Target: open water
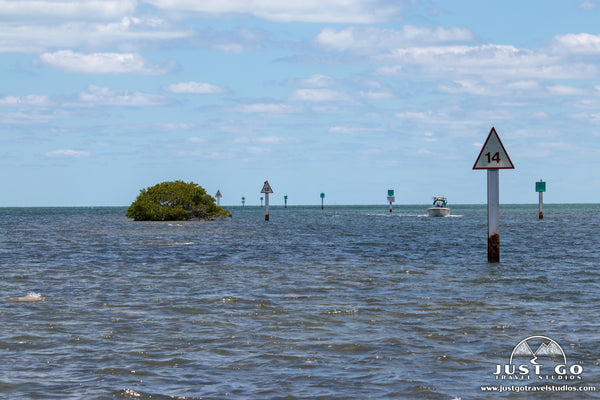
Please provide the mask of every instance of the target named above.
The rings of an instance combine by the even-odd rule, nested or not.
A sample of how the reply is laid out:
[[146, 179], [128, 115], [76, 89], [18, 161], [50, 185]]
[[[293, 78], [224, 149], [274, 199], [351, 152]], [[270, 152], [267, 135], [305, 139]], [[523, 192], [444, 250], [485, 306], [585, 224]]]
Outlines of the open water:
[[[545, 205], [545, 220], [538, 220], [537, 205], [501, 205], [501, 263], [487, 264], [487, 221], [485, 205], [452, 206], [452, 218], [427, 218], [424, 206], [396, 206], [391, 214], [385, 206], [271, 207], [270, 221], [264, 221], [264, 210], [257, 207], [232, 207], [233, 218], [206, 222], [135, 222], [124, 217], [125, 208], [0, 208], [0, 398], [13, 399], [542, 399], [600, 398], [600, 205]], [[506, 365], [517, 343], [534, 335], [551, 338], [563, 348], [571, 372], [558, 376], [552, 370], [557, 362], [538, 353], [544, 374], [503, 374], [503, 380], [496, 379], [496, 367]], [[545, 392], [485, 392], [482, 385], [553, 386]]]

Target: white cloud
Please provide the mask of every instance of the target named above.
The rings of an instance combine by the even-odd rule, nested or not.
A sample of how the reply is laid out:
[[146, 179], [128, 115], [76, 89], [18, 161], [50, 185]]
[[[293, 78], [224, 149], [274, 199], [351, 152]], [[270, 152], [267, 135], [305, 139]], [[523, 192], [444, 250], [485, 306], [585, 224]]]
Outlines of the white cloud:
[[93, 19], [110, 19], [120, 17], [132, 13], [137, 7], [137, 0], [81, 0], [75, 1], [21, 0], [0, 0], [0, 16], [12, 17], [41, 18], [48, 18]]
[[211, 46], [223, 52], [230, 53], [238, 54], [242, 53], [247, 50], [247, 48], [244, 44], [240, 43], [228, 42], [224, 42], [226, 43], [216, 43]]
[[242, 144], [246, 150], [252, 153], [254, 151], [250, 151], [247, 149], [262, 149], [259, 151], [267, 151], [268, 149], [261, 146], [268, 145], [282, 145], [299, 142], [296, 138], [290, 137], [273, 136], [251, 137], [245, 136], [241, 136], [231, 140], [235, 144]]
[[582, 9], [583, 10], [591, 10], [596, 8], [596, 3], [592, 1], [588, 0], [586, 0], [579, 4], [578, 8]]
[[254, 104], [250, 104], [236, 107], [236, 111], [247, 113], [274, 114], [285, 114], [298, 112], [299, 110], [295, 107], [289, 105], [276, 103], [258, 103]]
[[587, 115], [582, 116], [582, 119], [590, 119], [595, 123], [600, 123], [600, 113], [595, 113], [593, 114]]
[[[212, 32], [207, 38], [210, 42], [207, 44], [219, 50], [231, 53], [239, 54], [245, 51], [256, 50], [260, 49], [266, 39], [267, 34], [262, 31], [243, 28], [236, 31], [228, 32], [220, 32], [216, 33]], [[200, 35], [204, 37], [206, 32], [201, 32]]]
[[514, 90], [523, 91], [530, 91], [539, 90], [540, 86], [538, 82], [533, 80], [521, 80], [523, 81], [518, 81], [506, 84], [507, 88]]
[[557, 52], [572, 54], [586, 54], [595, 55], [600, 54], [600, 35], [594, 35], [586, 33], [575, 34], [556, 35], [554, 39], [554, 45], [553, 50]]
[[368, 27], [355, 27], [338, 30], [331, 28], [324, 28], [315, 38], [316, 43], [328, 52], [336, 51], [352, 57], [368, 58], [369, 63], [375, 66], [375, 73], [384, 76], [413, 76], [445, 78], [456, 81], [454, 87], [445, 85], [444, 89], [450, 92], [481, 93], [487, 88], [470, 86], [469, 81], [473, 82], [473, 78], [502, 80], [525, 81], [537, 79], [577, 79], [596, 78], [600, 76], [600, 69], [595, 61], [572, 57], [572, 55], [600, 55], [600, 35], [582, 34], [569, 34], [556, 36], [550, 46], [535, 50], [518, 48], [514, 46], [493, 44], [471, 45], [464, 43], [473, 41], [474, 37], [470, 31], [462, 28], [426, 28], [407, 25], [400, 29], [384, 29]]
[[141, 55], [132, 53], [96, 53], [88, 54], [76, 53], [70, 50], [62, 50], [52, 53], [45, 53], [40, 56], [40, 60], [45, 64], [70, 72], [82, 74], [114, 74], [133, 73], [149, 75], [157, 75], [167, 73], [173, 66], [161, 67], [147, 63]]
[[39, 112], [28, 110], [26, 111], [20, 111], [13, 113], [8, 113], [0, 114], [0, 121], [4, 124], [26, 125], [31, 124], [46, 124], [60, 117], [64, 116], [64, 114], [55, 112], [51, 113], [45, 112]]
[[510, 120], [516, 117], [509, 112], [495, 108], [488, 110], [479, 110], [476, 108], [468, 112], [468, 118], [465, 118], [465, 112], [459, 108], [451, 108], [446, 110], [432, 111], [407, 111], [395, 113], [395, 117], [401, 120], [403, 124], [410, 126], [419, 127], [425, 130], [433, 129], [438, 130], [443, 127], [445, 129], [453, 130], [455, 135], [463, 135], [467, 132], [471, 132], [474, 126], [486, 125], [493, 121]]
[[488, 87], [482, 86], [480, 82], [473, 80], [455, 80], [451, 83], [447, 83], [440, 86], [440, 89], [445, 92], [452, 93], [463, 93], [475, 95], [488, 95], [493, 93]]
[[49, 152], [48, 151], [45, 155], [48, 157], [64, 157], [68, 158], [77, 157], [86, 157], [90, 156], [90, 153], [86, 151], [75, 150], [69, 149], [63, 149], [61, 150], [57, 150]]
[[148, 3], [152, 4], [158, 8], [171, 11], [196, 12], [206, 14], [248, 14], [260, 18], [273, 21], [284, 22], [344, 23], [372, 23], [386, 21], [398, 14], [398, 7], [387, 6], [385, 1], [377, 0], [289, 0], [285, 1], [273, 0], [237, 0], [215, 1], [179, 0], [147, 0]]
[[329, 128], [329, 131], [333, 133], [348, 134], [363, 133], [382, 132], [385, 131], [381, 128], [374, 128], [370, 127], [353, 125], [352, 126], [342, 125], [338, 126], [333, 126]]
[[164, 20], [153, 18], [122, 17], [119, 22], [102, 23], [80, 22], [71, 22], [60, 24], [53, 24], [44, 22], [33, 24], [28, 19], [26, 24], [8, 23], [0, 24], [1, 33], [0, 40], [0, 52], [42, 52], [48, 49], [63, 48], [70, 48], [83, 45], [94, 48], [111, 44], [121, 47], [130, 47], [135, 43], [145, 41], [149, 42], [182, 39], [191, 37], [195, 35], [194, 31], [171, 28]]
[[531, 118], [534, 119], [543, 120], [548, 119], [549, 116], [548, 113], [541, 111], [539, 112], [533, 112], [535, 113], [531, 114]]
[[424, 136], [424, 140], [430, 142], [436, 142], [438, 139], [434, 137], [433, 138], [433, 133], [429, 132], [426, 132], [422, 135]]
[[398, 118], [409, 120], [415, 120], [424, 121], [431, 120], [433, 117], [433, 113], [429, 111], [430, 112], [418, 112], [409, 111], [405, 112], [399, 112], [394, 115]]
[[191, 82], [181, 82], [169, 85], [167, 89], [171, 92], [175, 93], [188, 94], [218, 94], [226, 92], [223, 88], [211, 84], [200, 82]]
[[410, 25], [406, 25], [401, 30], [393, 29], [367, 28], [357, 28], [355, 27], [337, 31], [331, 28], [325, 28], [317, 35], [316, 40], [318, 44], [327, 48], [340, 51], [346, 51], [350, 50], [361, 53], [371, 53], [381, 51], [389, 51], [397, 48], [416, 45], [426, 45], [453, 42], [461, 42], [473, 40], [473, 35], [469, 30], [462, 28], [443, 28], [439, 27], [435, 29], [425, 28]]
[[267, 154], [271, 152], [270, 150], [262, 147], [254, 146], [250, 146], [246, 148], [247, 153], [255, 155]]
[[343, 93], [336, 91], [328, 89], [300, 89], [293, 92], [291, 96], [291, 100], [302, 101], [318, 102], [341, 101], [346, 101], [351, 100], [349, 96]]
[[3, 98], [0, 98], [0, 106], [34, 106], [43, 107], [50, 106], [52, 103], [47, 96], [39, 95], [27, 95], [25, 96], [7, 96]]
[[407, 64], [419, 64], [426, 65], [432, 71], [437, 69], [445, 71], [459, 67], [466, 69], [471, 63], [475, 63], [471, 68], [478, 69], [484, 66], [493, 67], [499, 62], [503, 64], [530, 61], [527, 57], [529, 54], [520, 51], [515, 46], [501, 45], [494, 45], [472, 46], [457, 45], [453, 46], [432, 46], [418, 47], [414, 46], [394, 49], [386, 55], [382, 55], [382, 59], [391, 61], [395, 60]]
[[430, 76], [443, 77], [477, 76], [489, 79], [517, 79], [521, 80], [536, 79], [580, 79], [600, 76], [600, 71], [594, 63], [587, 64], [573, 61], [541, 51], [521, 50], [513, 46], [501, 45], [484, 45], [482, 46], [444, 46], [410, 47], [397, 49], [387, 54], [379, 54], [378, 60], [389, 64], [378, 68], [376, 72], [383, 75], [406, 74], [418, 70], [421, 74]]
[[511, 82], [504, 80], [484, 81], [486, 80], [455, 80], [440, 85], [440, 90], [448, 93], [459, 94], [463, 93], [482, 96], [523, 96], [531, 98], [535, 97], [562, 96], [584, 96], [590, 94], [588, 90], [576, 87], [564, 85], [554, 85], [543, 87], [536, 80], [522, 80]]
[[549, 93], [556, 96], [581, 96], [586, 94], [586, 91], [582, 89], [570, 86], [564, 85], [554, 85], [547, 88]]
[[363, 98], [374, 100], [381, 100], [390, 99], [394, 97], [393, 93], [382, 91], [361, 91], [359, 95]]
[[83, 104], [95, 106], [109, 105], [110, 106], [152, 106], [164, 104], [169, 100], [161, 96], [137, 92], [131, 93], [120, 93], [106, 88], [93, 85], [90, 85], [87, 92], [80, 93], [79, 99]]
[[251, 29], [247, 28], [239, 28], [234, 30], [222, 31], [218, 31], [212, 28], [207, 28], [195, 32], [194, 37], [194, 43], [206, 47], [229, 53], [239, 54], [248, 51], [256, 51], [261, 49], [266, 41], [270, 38], [271, 34], [262, 29], [256, 28]]
[[308, 78], [300, 80], [299, 84], [304, 87], [315, 88], [320, 88], [329, 87], [333, 85], [336, 81], [331, 77], [326, 75], [318, 74], [314, 74]]
[[193, 123], [190, 123], [181, 122], [177, 123], [162, 123], [154, 124], [155, 127], [162, 130], [170, 131], [185, 130], [189, 130], [194, 128], [197, 126]]
[[286, 138], [284, 138], [276, 136], [266, 136], [257, 139], [257, 142], [267, 144], [279, 144], [283, 143], [287, 141]]

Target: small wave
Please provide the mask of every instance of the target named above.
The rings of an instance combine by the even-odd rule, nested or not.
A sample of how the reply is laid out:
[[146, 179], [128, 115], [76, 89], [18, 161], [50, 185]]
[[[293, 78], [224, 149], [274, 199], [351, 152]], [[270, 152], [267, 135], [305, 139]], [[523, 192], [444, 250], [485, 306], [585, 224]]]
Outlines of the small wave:
[[237, 303], [240, 299], [236, 297], [230, 296], [220, 299], [224, 303]]
[[7, 299], [8, 301], [17, 302], [28, 302], [45, 301], [45, 297], [44, 297], [39, 293], [31, 292], [26, 295], [27, 296], [17, 297]]
[[343, 315], [343, 314], [347, 315], [351, 314], [355, 314], [359, 312], [359, 310], [343, 310], [333, 309], [335, 310], [326, 311], [322, 314], [331, 315]]
[[194, 242], [176, 242], [178, 241], [173, 242], [153, 241], [151, 242], [140, 242], [135, 244], [138, 245], [148, 245], [169, 246], [184, 246], [193, 245], [196, 243]]
[[200, 399], [199, 397], [177, 396], [167, 395], [152, 393], [148, 393], [137, 390], [127, 388], [118, 391], [115, 397], [125, 399], [140, 399], [167, 400], [177, 399], [182, 400], [191, 400]]
[[134, 397], [141, 397], [141, 395], [140, 393], [135, 391], [131, 389], [124, 389], [122, 393], [127, 396]]

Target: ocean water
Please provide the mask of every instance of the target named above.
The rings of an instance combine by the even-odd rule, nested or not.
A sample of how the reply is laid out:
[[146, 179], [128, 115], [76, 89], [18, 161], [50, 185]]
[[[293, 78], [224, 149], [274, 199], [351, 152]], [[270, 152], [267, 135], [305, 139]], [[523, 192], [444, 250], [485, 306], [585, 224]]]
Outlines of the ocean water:
[[[0, 398], [13, 399], [573, 399], [600, 398], [600, 205], [545, 205], [545, 220], [538, 220], [537, 205], [501, 205], [500, 225], [501, 263], [487, 264], [487, 221], [485, 205], [453, 205], [451, 218], [429, 218], [424, 215], [427, 206], [395, 206], [392, 213], [382, 206], [270, 207], [270, 221], [264, 221], [264, 209], [257, 207], [230, 207], [234, 218], [201, 222], [135, 222], [124, 217], [125, 208], [0, 208]], [[512, 352], [520, 341], [536, 342], [535, 335], [553, 339], [564, 351], [568, 373], [558, 376], [552, 369], [565, 362], [538, 352], [544, 374], [493, 373], [508, 363]], [[555, 387], [542, 392], [484, 391], [481, 386]]]

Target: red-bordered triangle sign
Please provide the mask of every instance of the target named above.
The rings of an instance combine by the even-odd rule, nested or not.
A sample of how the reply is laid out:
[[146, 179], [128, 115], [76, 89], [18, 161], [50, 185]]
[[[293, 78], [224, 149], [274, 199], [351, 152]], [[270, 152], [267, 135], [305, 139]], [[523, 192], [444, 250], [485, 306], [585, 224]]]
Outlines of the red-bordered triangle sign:
[[268, 181], [265, 181], [263, 187], [261, 191], [261, 193], [274, 193]]
[[474, 170], [483, 169], [513, 169], [515, 168], [502, 143], [494, 127], [493, 126], [476, 161], [473, 167]]

